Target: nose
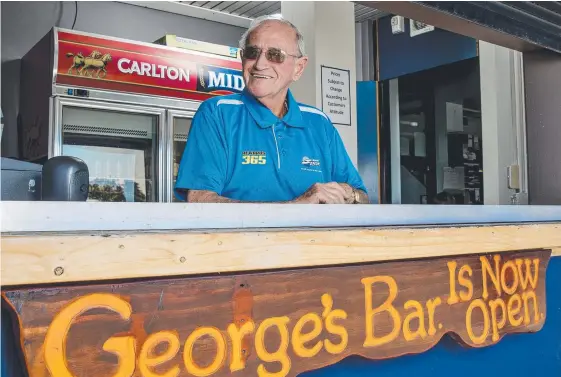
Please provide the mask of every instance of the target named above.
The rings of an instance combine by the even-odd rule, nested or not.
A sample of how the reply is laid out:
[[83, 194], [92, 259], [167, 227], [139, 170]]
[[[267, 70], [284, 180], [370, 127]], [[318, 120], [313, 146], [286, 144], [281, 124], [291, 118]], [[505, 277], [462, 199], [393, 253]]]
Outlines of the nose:
[[255, 62], [254, 67], [259, 70], [263, 69], [267, 67], [267, 62], [268, 62], [265, 56], [266, 51], [263, 50], [256, 59]]

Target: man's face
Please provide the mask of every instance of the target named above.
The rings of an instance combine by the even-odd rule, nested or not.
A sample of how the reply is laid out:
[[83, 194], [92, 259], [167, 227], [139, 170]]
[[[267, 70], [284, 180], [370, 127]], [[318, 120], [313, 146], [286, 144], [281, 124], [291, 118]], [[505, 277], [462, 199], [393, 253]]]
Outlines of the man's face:
[[[297, 58], [299, 55], [296, 37], [296, 33], [289, 25], [276, 21], [267, 21], [261, 25], [251, 33], [246, 47], [256, 47], [261, 49], [261, 54], [254, 59], [249, 59], [245, 57], [242, 59], [243, 69], [243, 74], [246, 86], [249, 92], [258, 99], [274, 99], [277, 95], [285, 93], [289, 85], [300, 77], [307, 62], [307, 57]], [[275, 48], [283, 51], [286, 55], [282, 63], [274, 62], [267, 60], [266, 53], [269, 48]]]

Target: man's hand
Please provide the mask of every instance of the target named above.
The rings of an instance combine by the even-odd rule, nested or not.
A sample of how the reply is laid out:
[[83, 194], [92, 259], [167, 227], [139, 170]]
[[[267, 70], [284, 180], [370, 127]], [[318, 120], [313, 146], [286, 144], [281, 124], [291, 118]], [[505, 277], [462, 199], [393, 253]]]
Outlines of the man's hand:
[[318, 183], [313, 185], [302, 195], [294, 200], [293, 203], [304, 204], [349, 204], [354, 202], [354, 194], [352, 189], [349, 185], [336, 183], [337, 182], [324, 183], [326, 184]]
[[[313, 185], [303, 194], [299, 197], [291, 201], [275, 202], [266, 202], [269, 203], [292, 204], [353, 204], [355, 201], [355, 196], [353, 191], [353, 187], [345, 183], [330, 182], [325, 184], [317, 183]], [[194, 203], [266, 203], [264, 202], [253, 202], [236, 200], [220, 196], [215, 192], [203, 190], [185, 190], [186, 194], [187, 202]], [[364, 204], [369, 204], [368, 197], [364, 191], [357, 190], [359, 198], [359, 203]]]

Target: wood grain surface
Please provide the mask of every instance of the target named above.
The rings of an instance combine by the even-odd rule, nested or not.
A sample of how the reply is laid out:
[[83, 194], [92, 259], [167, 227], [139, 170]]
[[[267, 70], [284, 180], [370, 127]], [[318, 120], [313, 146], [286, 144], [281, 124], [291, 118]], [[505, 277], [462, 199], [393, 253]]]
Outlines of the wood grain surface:
[[89, 281], [251, 271], [346, 264], [509, 251], [540, 248], [561, 249], [561, 224], [528, 224], [520, 225], [378, 229], [335, 229], [235, 232], [194, 232], [182, 231], [162, 233], [86, 234], [69, 234], [65, 235], [33, 234], [18, 236], [2, 236], [1, 241], [2, 254], [1, 277], [2, 286]]
[[415, 260], [234, 275], [151, 280], [123, 283], [8, 290], [3, 290], [2, 297], [10, 306], [21, 327], [21, 342], [30, 377], [144, 376], [224, 376], [228, 375], [261, 376], [293, 376], [334, 363], [350, 355], [360, 355], [372, 359], [381, 359], [422, 352], [434, 346], [448, 332], [464, 346], [481, 347], [497, 343], [505, 334], [538, 331], [544, 325], [546, 311], [545, 278], [550, 249], [525, 251]]

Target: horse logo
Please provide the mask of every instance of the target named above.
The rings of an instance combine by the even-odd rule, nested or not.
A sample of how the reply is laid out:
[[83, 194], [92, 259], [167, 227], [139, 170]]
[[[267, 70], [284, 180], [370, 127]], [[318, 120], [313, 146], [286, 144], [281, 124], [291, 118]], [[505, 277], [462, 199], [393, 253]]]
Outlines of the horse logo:
[[107, 73], [106, 66], [112, 59], [110, 53], [103, 54], [95, 49], [85, 58], [80, 51], [76, 54], [70, 53], [66, 53], [66, 57], [73, 57], [72, 64], [68, 70], [68, 74], [72, 74], [74, 69], [76, 75], [93, 77], [103, 79]]

